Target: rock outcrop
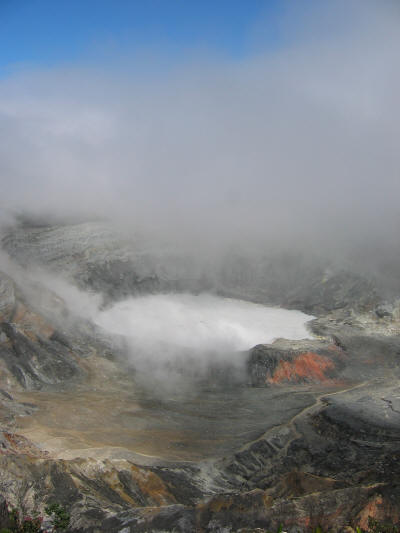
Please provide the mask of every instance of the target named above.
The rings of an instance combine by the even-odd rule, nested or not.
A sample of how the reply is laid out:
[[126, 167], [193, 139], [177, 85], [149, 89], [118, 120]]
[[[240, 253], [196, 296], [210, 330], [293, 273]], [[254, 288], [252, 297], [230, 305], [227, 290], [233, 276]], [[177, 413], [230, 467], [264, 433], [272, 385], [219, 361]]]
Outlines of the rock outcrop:
[[344, 350], [334, 342], [314, 340], [300, 341], [289, 341], [280, 338], [272, 344], [266, 345], [258, 345], [251, 350], [248, 361], [248, 370], [252, 386], [258, 386], [287, 383], [327, 382], [332, 381], [338, 376], [345, 363], [346, 356]]

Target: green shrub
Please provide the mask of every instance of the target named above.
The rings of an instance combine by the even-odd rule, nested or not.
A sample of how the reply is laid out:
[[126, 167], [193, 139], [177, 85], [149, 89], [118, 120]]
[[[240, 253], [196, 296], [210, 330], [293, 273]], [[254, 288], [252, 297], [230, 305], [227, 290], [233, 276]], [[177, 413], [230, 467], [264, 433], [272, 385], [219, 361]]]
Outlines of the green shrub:
[[21, 518], [17, 509], [13, 508], [9, 513], [9, 519], [11, 523], [10, 528], [4, 528], [0, 530], [0, 533], [40, 533], [42, 530], [41, 526], [42, 522], [42, 517], [36, 516], [35, 517], [27, 516]]
[[[43, 518], [40, 516], [26, 516], [22, 519], [17, 509], [14, 508], [8, 511], [8, 517], [11, 525], [7, 528], [1, 528], [0, 533], [39, 533], [43, 532], [42, 526]], [[70, 516], [66, 511], [64, 507], [56, 503], [52, 503], [45, 508], [45, 513], [51, 517], [52, 523], [52, 527], [51, 531], [56, 532], [62, 531], [68, 527], [70, 520]]]
[[57, 503], [52, 503], [45, 508], [45, 513], [53, 518], [53, 527], [54, 531], [59, 531], [68, 527], [70, 520], [70, 516], [67, 512], [64, 507]]

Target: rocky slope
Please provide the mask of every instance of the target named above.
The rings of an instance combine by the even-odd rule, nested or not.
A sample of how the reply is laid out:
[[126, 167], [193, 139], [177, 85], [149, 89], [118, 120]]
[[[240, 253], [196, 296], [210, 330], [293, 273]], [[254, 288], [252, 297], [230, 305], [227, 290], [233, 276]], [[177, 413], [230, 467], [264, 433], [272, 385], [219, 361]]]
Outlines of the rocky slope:
[[320, 257], [309, 257], [305, 254], [273, 251], [266, 255], [261, 251], [228, 252], [214, 256], [191, 250], [178, 248], [167, 243], [149, 244], [144, 237], [136, 236], [104, 222], [92, 222], [64, 225], [48, 225], [44, 222], [33, 224], [27, 222], [4, 230], [2, 240], [2, 248], [21, 265], [40, 266], [74, 280], [80, 287], [102, 293], [108, 301], [115, 301], [133, 294], [171, 290], [183, 290], [196, 291], [209, 290], [230, 296], [267, 304], [274, 304], [319, 315], [339, 309], [371, 310], [381, 301], [380, 292], [371, 281], [353, 272], [338, 266], [332, 269], [327, 260]]
[[[308, 268], [305, 262], [296, 272], [292, 261], [273, 257], [249, 268], [244, 258], [242, 264], [223, 263], [209, 272], [205, 265], [194, 265], [193, 258], [184, 258], [182, 254], [154, 251], [117, 234], [102, 222], [62, 226], [24, 225], [8, 229], [2, 245], [14, 262], [5, 262], [7, 273], [0, 273], [0, 494], [26, 512], [43, 509], [47, 502], [55, 501], [65, 506], [71, 514], [70, 532], [130, 532], [130, 531], [250, 531], [256, 528], [272, 530], [282, 523], [286, 531], [305, 531], [318, 525], [340, 532], [347, 524], [366, 526], [368, 515], [399, 524], [400, 395], [398, 384], [400, 355], [400, 313], [396, 302], [385, 303], [370, 280], [342, 270], [327, 270], [325, 264]], [[164, 422], [161, 430], [149, 437], [173, 443], [177, 459], [133, 454], [127, 447], [87, 445], [84, 452], [62, 457], [58, 451], [60, 440], [77, 438], [77, 428], [68, 425], [73, 418], [64, 416], [66, 428], [50, 434], [44, 422], [24, 437], [24, 420], [33, 420], [46, 401], [59, 402], [58, 424], [65, 404], [69, 409], [79, 408], [61, 399], [76, 396], [80, 402], [92, 396], [101, 407], [109, 396], [113, 398], [124, 394], [124, 387], [137, 387], [134, 368], [127, 361], [123, 338], [110, 338], [81, 316], [75, 316], [60, 297], [36, 280], [24, 279], [23, 268], [35, 265], [74, 281], [81, 287], [100, 294], [106, 303], [139, 292], [183, 289], [197, 291], [203, 288], [232, 296], [306, 310], [317, 316], [310, 326], [316, 339], [297, 342], [280, 339], [269, 345], [258, 345], [247, 354], [247, 378], [228, 390], [223, 387], [223, 403], [213, 403], [201, 391], [194, 401], [147, 399], [149, 410], [135, 408], [137, 425], [142, 419], [143, 431], [149, 431], [149, 418], [157, 417]], [[222, 432], [209, 437], [209, 447], [217, 438], [223, 442], [223, 419], [243, 435], [232, 447], [208, 456], [200, 450], [198, 459], [183, 460], [190, 421], [201, 413], [198, 425], [211, 427], [204, 412], [197, 405], [208, 401], [208, 416], [222, 426]], [[239, 410], [234, 397], [246, 399], [244, 411], [235, 418], [226, 406]], [[121, 435], [131, 411], [117, 420], [121, 420]], [[276, 418], [269, 423], [267, 411], [276, 409]], [[108, 418], [98, 413], [100, 426]], [[93, 413], [86, 402], [82, 412]], [[179, 430], [179, 440], [170, 435]]]

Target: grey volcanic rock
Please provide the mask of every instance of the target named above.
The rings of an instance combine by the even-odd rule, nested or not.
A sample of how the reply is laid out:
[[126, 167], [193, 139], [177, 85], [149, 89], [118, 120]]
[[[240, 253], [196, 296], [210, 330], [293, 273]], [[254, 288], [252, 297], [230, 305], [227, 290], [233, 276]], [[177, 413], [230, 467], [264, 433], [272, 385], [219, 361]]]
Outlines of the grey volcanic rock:
[[239, 253], [227, 255], [222, 262], [218, 281], [223, 293], [261, 303], [279, 305], [288, 308], [301, 310], [309, 314], [318, 315], [326, 314], [339, 309], [353, 309], [357, 311], [369, 310], [383, 303], [381, 291], [374, 280], [337, 264], [333, 266], [328, 259], [305, 253], [300, 250], [284, 253], [275, 252], [271, 250], [269, 254], [263, 255], [261, 251], [252, 255], [244, 253], [242, 257]]
[[10, 318], [14, 310], [15, 304], [15, 287], [13, 281], [8, 276], [1, 272], [0, 273], [0, 320], [6, 320]]
[[22, 386], [28, 389], [41, 387], [44, 384], [50, 384], [63, 383], [72, 379], [83, 373], [73, 358], [71, 352], [64, 346], [55, 340], [38, 337], [35, 342], [18, 331], [16, 327], [12, 324], [4, 322], [0, 324], [0, 330], [3, 341], [0, 345], [0, 356], [6, 364], [9, 370], [17, 379]]
[[33, 227], [24, 225], [16, 227], [9, 231], [3, 239], [3, 247], [20, 265], [25, 266], [34, 264], [47, 268], [56, 273], [63, 273], [78, 283], [81, 288], [94, 290], [102, 293], [112, 299], [118, 299], [141, 290], [143, 283], [147, 290], [153, 285], [158, 288], [157, 278], [152, 264], [146, 264], [146, 259], [143, 255], [143, 249], [137, 254], [133, 243], [125, 239], [109, 225], [101, 222], [88, 222], [71, 225]]
[[378, 291], [372, 282], [357, 274], [347, 271], [338, 271], [340, 272], [326, 273], [319, 279], [312, 280], [311, 283], [297, 289], [288, 295], [284, 303], [287, 307], [300, 309], [312, 314], [319, 314], [324, 313], [338, 309], [349, 308], [360, 310], [370, 310], [381, 301]]
[[310, 323], [312, 331], [317, 335], [334, 339], [335, 344], [347, 354], [346, 367], [340, 372], [343, 379], [355, 380], [360, 381], [373, 378], [378, 376], [387, 377], [399, 376], [400, 338], [400, 319], [390, 318], [379, 319], [374, 311], [358, 314], [351, 310], [342, 310], [319, 318]]
[[8, 440], [6, 434], [13, 430], [16, 418], [30, 415], [36, 411], [36, 406], [30, 403], [17, 401], [11, 394], [0, 388], [0, 422], [2, 430], [1, 444], [3, 451], [10, 448]]
[[397, 310], [394, 304], [382, 303], [375, 307], [374, 311], [378, 318], [394, 318], [394, 314], [395, 314]]
[[62, 269], [75, 271], [79, 266], [81, 262], [94, 260], [105, 261], [110, 258], [114, 258], [116, 253], [120, 254], [123, 247], [120, 237], [112, 231], [109, 225], [98, 222], [90, 222], [77, 224], [56, 226], [42, 226], [38, 227], [23, 225], [10, 228], [3, 238], [3, 248], [22, 265], [41, 264], [51, 265], [56, 270]]
[[122, 343], [118, 344], [118, 339], [110, 340], [90, 323], [71, 315], [62, 300], [40, 284], [28, 284], [24, 287], [20, 287], [7, 276], [0, 274], [0, 287], [2, 291], [0, 297], [0, 306], [3, 311], [0, 315], [0, 374], [2, 381], [3, 392], [7, 392], [8, 387], [18, 385], [23, 388], [32, 390], [57, 386], [67, 386], [80, 381], [87, 376], [84, 359], [93, 354], [100, 354], [108, 358], [111, 353], [115, 357], [120, 354]]
[[328, 397], [325, 402], [327, 406], [317, 415], [327, 423], [338, 427], [353, 439], [363, 439], [367, 437], [372, 443], [381, 440], [387, 441], [387, 445], [395, 443], [400, 453], [400, 415], [400, 385], [395, 385], [378, 384], [367, 389], [363, 388], [349, 393], [344, 393], [337, 396]]
[[25, 302], [19, 298], [19, 290], [7, 277], [3, 277], [6, 288], [3, 308], [4, 312], [0, 317], [0, 359], [4, 369], [11, 376], [24, 388], [31, 389], [40, 388], [44, 385], [50, 385], [58, 383], [64, 383], [84, 375], [83, 369], [80, 369], [71, 350], [61, 343], [55, 334], [55, 324], [50, 322], [33, 309], [27, 306]]

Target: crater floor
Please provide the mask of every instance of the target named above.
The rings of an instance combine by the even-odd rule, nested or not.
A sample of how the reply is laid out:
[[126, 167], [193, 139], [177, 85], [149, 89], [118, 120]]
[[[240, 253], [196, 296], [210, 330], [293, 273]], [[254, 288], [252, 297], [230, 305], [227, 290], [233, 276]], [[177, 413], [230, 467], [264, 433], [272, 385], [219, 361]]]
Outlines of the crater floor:
[[39, 408], [34, 414], [18, 419], [16, 430], [56, 458], [67, 458], [91, 456], [96, 449], [96, 457], [131, 457], [143, 464], [162, 461], [195, 461], [222, 456], [236, 450], [246, 443], [255, 439], [272, 427], [285, 423], [306, 407], [313, 404], [318, 391], [306, 386], [273, 389], [240, 387], [221, 390], [198, 390], [181, 395], [172, 393], [162, 398], [152, 398], [150, 392], [133, 388], [117, 389], [118, 383], [105, 383], [102, 389], [56, 392], [24, 392], [17, 395], [20, 401], [33, 403]]

